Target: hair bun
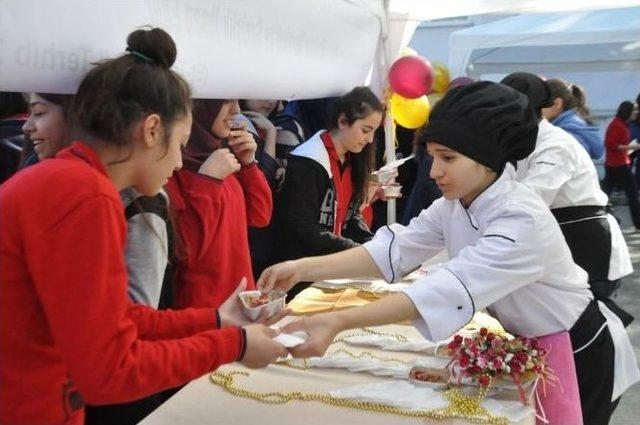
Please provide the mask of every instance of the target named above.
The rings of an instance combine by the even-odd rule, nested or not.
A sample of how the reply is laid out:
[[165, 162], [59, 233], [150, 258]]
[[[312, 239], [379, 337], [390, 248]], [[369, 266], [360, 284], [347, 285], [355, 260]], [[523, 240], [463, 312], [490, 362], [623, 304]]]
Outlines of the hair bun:
[[172, 38], [167, 32], [160, 28], [149, 27], [144, 29], [139, 29], [131, 33], [127, 38], [127, 50], [131, 51], [135, 51], [151, 59], [156, 64], [169, 70], [175, 61], [177, 52], [175, 43]]

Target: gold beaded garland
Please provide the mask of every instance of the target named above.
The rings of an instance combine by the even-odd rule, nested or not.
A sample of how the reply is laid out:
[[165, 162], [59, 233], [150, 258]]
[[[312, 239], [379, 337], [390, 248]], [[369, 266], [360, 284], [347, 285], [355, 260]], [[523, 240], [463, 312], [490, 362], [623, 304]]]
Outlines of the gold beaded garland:
[[266, 404], [284, 404], [292, 401], [317, 402], [334, 406], [384, 413], [390, 413], [402, 416], [438, 419], [463, 418], [473, 423], [484, 424], [508, 425], [509, 421], [506, 417], [493, 415], [481, 406], [481, 401], [486, 395], [487, 389], [481, 389], [477, 397], [465, 396], [459, 389], [451, 388], [444, 393], [444, 397], [449, 401], [449, 406], [444, 408], [418, 411], [405, 409], [380, 403], [356, 401], [334, 397], [327, 393], [305, 393], [300, 391], [288, 392], [259, 392], [242, 389], [235, 383], [235, 376], [250, 376], [248, 372], [240, 370], [233, 370], [227, 373], [221, 372], [212, 372], [209, 378], [211, 382], [233, 395], [251, 399]]

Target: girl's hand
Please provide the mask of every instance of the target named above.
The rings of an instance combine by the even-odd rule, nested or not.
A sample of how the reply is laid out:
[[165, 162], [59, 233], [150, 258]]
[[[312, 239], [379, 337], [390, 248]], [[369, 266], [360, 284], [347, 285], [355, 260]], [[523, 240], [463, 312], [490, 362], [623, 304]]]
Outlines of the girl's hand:
[[333, 341], [338, 333], [342, 330], [340, 321], [338, 317], [335, 313], [330, 313], [326, 314], [319, 314], [314, 316], [306, 317], [288, 324], [280, 330], [285, 333], [290, 333], [298, 331], [303, 331], [307, 333], [308, 337], [305, 343], [289, 349], [290, 353], [295, 357], [311, 357], [322, 356]]
[[282, 345], [272, 339], [280, 332], [260, 324], [245, 326], [247, 348], [244, 355], [240, 362], [250, 368], [261, 368], [266, 366], [271, 363], [275, 362], [280, 357], [284, 357], [288, 355], [287, 349]]
[[268, 134], [272, 133], [275, 138], [276, 131], [276, 127], [263, 115], [259, 113], [252, 111], [243, 111], [242, 114], [249, 118], [254, 125], [258, 130], [262, 130], [264, 133]]
[[261, 292], [267, 293], [274, 289], [286, 292], [291, 289], [294, 285], [302, 280], [301, 274], [299, 273], [300, 267], [296, 261], [287, 261], [271, 266], [263, 271], [256, 285]]
[[201, 166], [199, 170], [199, 173], [221, 180], [225, 178], [229, 175], [240, 170], [241, 166], [240, 164], [234, 155], [229, 149], [222, 148], [213, 152], [205, 161]]
[[246, 290], [246, 278], [242, 278], [236, 289], [225, 301], [218, 310], [221, 322], [220, 327], [233, 326], [243, 327], [252, 324], [263, 324], [268, 326], [276, 323], [292, 312], [287, 308], [269, 317], [268, 309], [264, 309], [260, 316], [254, 322], [248, 319], [243, 312], [241, 301], [237, 295]]
[[246, 125], [238, 129], [231, 130], [228, 140], [229, 146], [231, 150], [235, 155], [241, 165], [249, 165], [255, 161], [255, 153], [257, 149], [257, 144], [252, 134], [246, 131]]

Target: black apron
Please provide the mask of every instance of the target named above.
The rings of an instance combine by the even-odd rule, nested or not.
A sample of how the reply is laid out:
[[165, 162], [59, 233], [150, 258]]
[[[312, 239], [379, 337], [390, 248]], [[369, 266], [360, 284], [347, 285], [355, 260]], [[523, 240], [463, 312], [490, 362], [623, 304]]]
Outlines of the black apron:
[[600, 311], [596, 300], [592, 300], [569, 332], [574, 354], [574, 358], [578, 382], [584, 425], [607, 425], [611, 415], [617, 406], [619, 400], [611, 401], [614, 383], [615, 348], [605, 318]]
[[610, 297], [620, 282], [608, 280], [611, 251], [611, 233], [609, 223], [607, 219], [607, 208], [603, 206], [578, 206], [553, 209], [551, 211], [558, 222], [572, 254], [574, 262], [588, 273], [590, 288], [597, 300], [601, 301], [614, 313], [618, 316], [626, 328], [635, 318], [622, 309]]

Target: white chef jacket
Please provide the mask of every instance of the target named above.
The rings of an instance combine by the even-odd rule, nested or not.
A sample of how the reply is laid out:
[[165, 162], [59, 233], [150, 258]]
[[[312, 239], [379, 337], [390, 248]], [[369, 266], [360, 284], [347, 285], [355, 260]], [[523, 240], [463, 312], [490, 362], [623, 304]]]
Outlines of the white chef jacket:
[[[596, 169], [587, 152], [574, 137], [562, 129], [542, 119], [539, 124], [539, 130], [534, 151], [526, 158], [518, 162], [516, 170], [509, 163], [506, 169], [512, 178], [525, 184], [536, 192], [550, 209], [583, 206], [605, 206], [608, 202], [608, 196], [601, 190]], [[608, 276], [608, 280], [615, 280], [634, 272], [627, 246], [617, 221], [613, 216], [607, 213], [606, 218], [609, 224], [611, 236], [611, 251]]]
[[[509, 333], [529, 337], [541, 336], [571, 329], [593, 297], [587, 282], [587, 273], [575, 264], [556, 220], [534, 191], [503, 174], [465, 209], [459, 200], [438, 199], [405, 227], [397, 224], [379, 229], [373, 239], [363, 245], [387, 281], [394, 281], [416, 268], [426, 260], [446, 248], [450, 259], [403, 291], [416, 306], [421, 318], [414, 324], [428, 340], [437, 341], [447, 338], [469, 322], [475, 312], [488, 307]], [[620, 350], [626, 368], [616, 366], [616, 371], [634, 371], [625, 382], [617, 385], [619, 393], [638, 380], [640, 376], [628, 336], [619, 321], [607, 321], [616, 347], [616, 356]], [[619, 351], [618, 345], [626, 343]]]

